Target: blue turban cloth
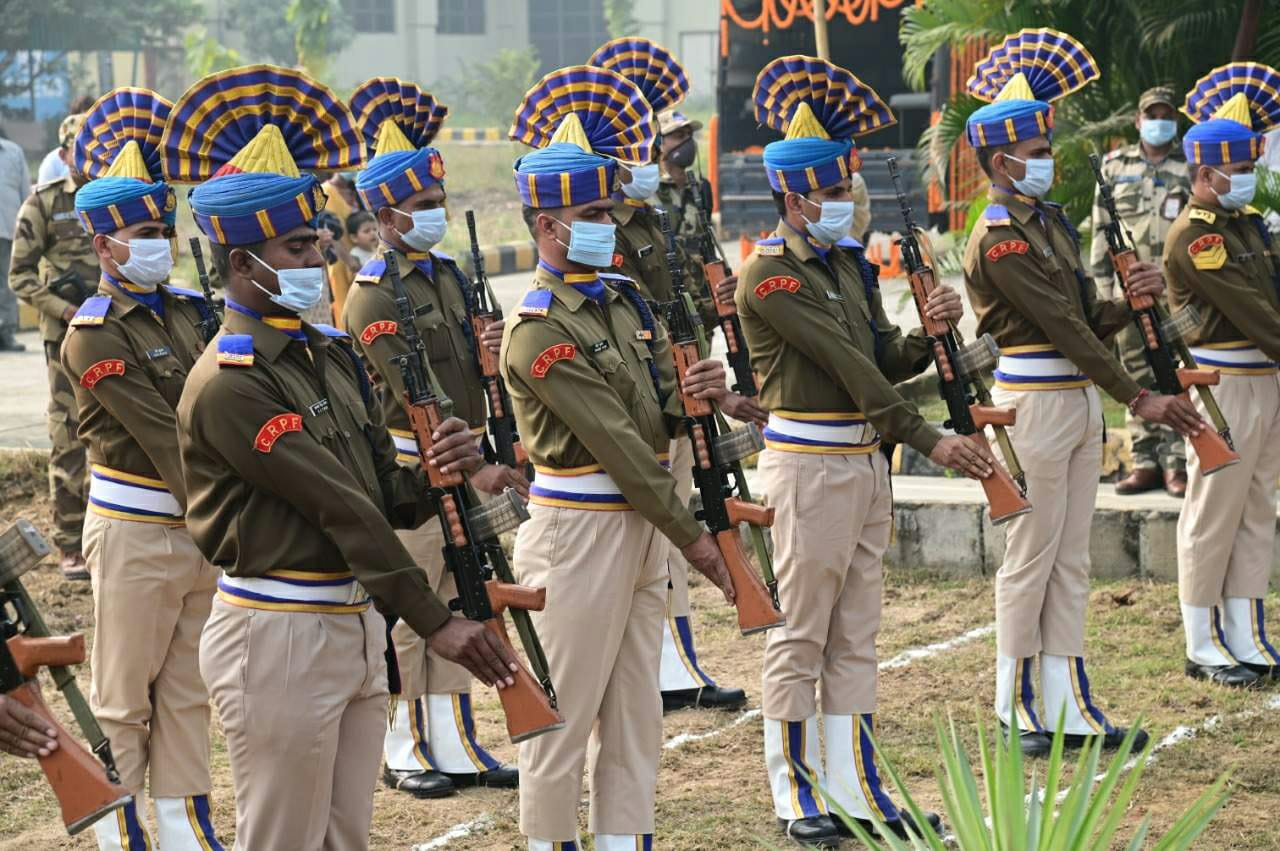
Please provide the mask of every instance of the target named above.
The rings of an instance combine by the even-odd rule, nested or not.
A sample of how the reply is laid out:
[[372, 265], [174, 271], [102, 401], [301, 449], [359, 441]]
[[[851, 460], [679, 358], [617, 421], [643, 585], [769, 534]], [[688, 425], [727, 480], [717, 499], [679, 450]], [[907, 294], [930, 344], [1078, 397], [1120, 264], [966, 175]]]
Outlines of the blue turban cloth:
[[1197, 164], [1214, 165], [1255, 161], [1263, 153], [1263, 134], [1280, 121], [1280, 73], [1268, 66], [1254, 62], [1235, 62], [1215, 69], [1200, 79], [1187, 97], [1183, 111], [1196, 123], [1182, 138], [1187, 160]]
[[435, 183], [443, 183], [445, 172], [442, 154], [430, 145], [449, 110], [417, 85], [391, 77], [369, 79], [357, 88], [351, 99], [351, 110], [373, 156], [356, 178], [356, 187], [367, 207], [373, 210], [396, 204]]
[[159, 148], [162, 131], [173, 107], [170, 102], [148, 90], [122, 86], [103, 95], [86, 114], [74, 143], [74, 156], [77, 169], [91, 179], [75, 194], [75, 206], [83, 227], [88, 234], [111, 233], [138, 222], [159, 221], [172, 226], [176, 220], [176, 198], [172, 189], [163, 182]]

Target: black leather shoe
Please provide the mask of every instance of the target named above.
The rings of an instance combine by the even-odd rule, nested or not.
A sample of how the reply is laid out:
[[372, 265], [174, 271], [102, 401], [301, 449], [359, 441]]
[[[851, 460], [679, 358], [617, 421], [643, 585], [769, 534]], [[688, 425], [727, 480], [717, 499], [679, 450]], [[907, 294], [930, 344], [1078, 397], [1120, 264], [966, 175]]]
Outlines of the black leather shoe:
[[1249, 663], [1240, 663], [1242, 667], [1252, 672], [1258, 677], [1259, 685], [1263, 685], [1267, 682], [1280, 680], [1280, 666], [1272, 665]]
[[1235, 688], [1252, 688], [1260, 685], [1260, 678], [1257, 672], [1244, 665], [1213, 666], [1209, 665], [1203, 665], [1187, 660], [1185, 670], [1188, 676], [1194, 679], [1206, 680], [1215, 684]]
[[779, 819], [779, 825], [788, 837], [799, 844], [807, 847], [828, 848], [838, 847], [840, 843], [840, 835], [835, 822], [830, 815], [817, 816], [793, 820]]
[[514, 788], [519, 788], [519, 773], [517, 768], [505, 765], [500, 765], [496, 768], [476, 773], [441, 773], [457, 787]]
[[[1109, 733], [1104, 734], [1102, 749], [1108, 751], [1117, 749], [1122, 743], [1128, 732], [1127, 728], [1115, 728]], [[1095, 735], [1073, 734], [1063, 734], [1064, 749], [1079, 749], [1091, 744]], [[1139, 729], [1135, 736], [1131, 749], [1131, 753], [1139, 753], [1147, 744], [1149, 736], [1145, 730]]]
[[723, 688], [716, 685], [701, 688], [666, 691], [662, 692], [663, 708], [664, 713], [685, 708], [702, 708], [729, 711], [739, 709], [745, 705], [747, 700], [744, 690], [736, 688]]
[[[1052, 740], [1050, 736], [1043, 732], [1018, 730], [1019, 742], [1023, 756], [1030, 758], [1039, 758], [1048, 756], [1051, 750]], [[1001, 731], [1007, 739], [1009, 735], [1009, 730], [1007, 725], [1001, 722]]]
[[[887, 829], [895, 836], [901, 839], [908, 839], [908, 828], [917, 836], [922, 836], [922, 832], [909, 812], [905, 810], [899, 810], [899, 818], [884, 823]], [[924, 814], [927, 822], [940, 837], [942, 833], [942, 821], [938, 814], [926, 811]], [[870, 820], [854, 819], [867, 833], [873, 837], [883, 838]], [[853, 838], [855, 834], [840, 818], [834, 818], [837, 830], [841, 836]]]
[[420, 799], [430, 799], [447, 797], [457, 793], [457, 788], [450, 778], [439, 772], [428, 770], [421, 771], [395, 770], [384, 767], [383, 776], [383, 783], [393, 789], [404, 792]]

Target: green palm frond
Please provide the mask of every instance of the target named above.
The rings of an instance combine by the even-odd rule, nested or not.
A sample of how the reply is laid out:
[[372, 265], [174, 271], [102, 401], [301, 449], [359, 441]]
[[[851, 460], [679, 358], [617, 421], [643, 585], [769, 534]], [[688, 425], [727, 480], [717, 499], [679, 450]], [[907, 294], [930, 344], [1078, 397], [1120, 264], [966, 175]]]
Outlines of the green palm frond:
[[1256, 170], [1258, 179], [1256, 193], [1252, 205], [1265, 213], [1270, 212], [1280, 214], [1280, 171], [1275, 171], [1259, 166]]
[[984, 104], [980, 101], [968, 95], [960, 95], [945, 104], [936, 123], [925, 130], [917, 144], [918, 159], [922, 164], [922, 180], [926, 185], [932, 180], [936, 180], [945, 189], [949, 159], [954, 148], [965, 137], [965, 125], [970, 115]]

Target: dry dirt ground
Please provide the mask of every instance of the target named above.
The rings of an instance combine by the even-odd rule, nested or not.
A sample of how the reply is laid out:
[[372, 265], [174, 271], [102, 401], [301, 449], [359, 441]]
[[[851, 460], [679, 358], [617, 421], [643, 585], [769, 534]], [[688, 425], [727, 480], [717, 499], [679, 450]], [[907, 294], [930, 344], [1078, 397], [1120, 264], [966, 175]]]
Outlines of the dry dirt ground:
[[[1098, 584], [1091, 600], [1089, 642], [1095, 696], [1112, 720], [1127, 722], [1141, 711], [1156, 739], [1169, 739], [1147, 771], [1125, 823], [1130, 833], [1149, 814], [1157, 836], [1220, 772], [1231, 772], [1230, 799], [1196, 847], [1219, 849], [1280, 849], [1280, 734], [1280, 690], [1230, 693], [1194, 683], [1182, 675], [1182, 640], [1173, 586], [1136, 583]], [[941, 581], [921, 573], [889, 576], [879, 658], [894, 661], [881, 675], [879, 726], [884, 744], [922, 804], [939, 807], [933, 720], [950, 712], [969, 729], [975, 712], [987, 713], [993, 698], [993, 637], [988, 631], [903, 665], [901, 654], [981, 629], [992, 621], [990, 580]], [[667, 716], [657, 807], [657, 847], [689, 851], [784, 847], [774, 827], [762, 759], [759, 715], [684, 711]], [[415, 801], [379, 787], [375, 795], [371, 848], [523, 849], [518, 830], [516, 793], [492, 790], [469, 791], [438, 803]], [[65, 837], [53, 800], [35, 763], [0, 757], [0, 849], [91, 849], [92, 839]], [[738, 636], [731, 614], [704, 582], [692, 593], [703, 667], [722, 683], [746, 687], [752, 707], [759, 707], [761, 639]], [[39, 463], [0, 455], [0, 526], [23, 515], [48, 532], [48, 510]], [[30, 574], [28, 584], [54, 631], [92, 631], [89, 587], [62, 582], [51, 564]], [[231, 838], [234, 819], [229, 767], [217, 723], [213, 729], [214, 817], [220, 836]], [[501, 759], [515, 759], [515, 748], [503, 740], [499, 705], [492, 691], [480, 689], [476, 701], [481, 738]], [[70, 723], [64, 705], [46, 681], [45, 696]], [[79, 680], [88, 692], [88, 668], [82, 667]]]

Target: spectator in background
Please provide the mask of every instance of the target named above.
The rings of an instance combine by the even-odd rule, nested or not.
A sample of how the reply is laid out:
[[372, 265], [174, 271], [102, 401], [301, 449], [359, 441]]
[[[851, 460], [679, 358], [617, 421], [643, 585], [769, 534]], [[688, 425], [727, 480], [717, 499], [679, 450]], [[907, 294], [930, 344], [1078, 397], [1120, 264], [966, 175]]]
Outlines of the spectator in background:
[[361, 210], [349, 215], [346, 220], [347, 235], [352, 244], [350, 254], [355, 263], [352, 269], [356, 271], [375, 256], [377, 251], [378, 235], [376, 220], [371, 213]]
[[18, 303], [15, 295], [8, 285], [8, 271], [18, 211], [23, 201], [30, 193], [30, 177], [25, 155], [21, 147], [0, 133], [0, 351], [24, 352], [25, 346], [15, 340], [19, 320]]
[[[345, 258], [349, 253], [352, 243], [350, 236], [346, 234], [344, 225], [342, 234], [333, 245], [332, 257], [327, 257], [328, 276], [333, 306], [333, 315], [341, 318], [346, 296], [354, 278], [354, 271], [348, 264]], [[360, 209], [352, 176], [340, 172], [333, 175], [322, 185], [329, 197], [325, 210], [338, 217], [339, 222], [344, 223], [350, 214]]]
[[[68, 165], [66, 160], [63, 156], [63, 146], [59, 146], [48, 152], [43, 159], [38, 169], [36, 183], [41, 184], [65, 178], [68, 172]], [[86, 112], [92, 107], [96, 99], [88, 95], [82, 95], [71, 102], [70, 109], [70, 114], [74, 115]]]

